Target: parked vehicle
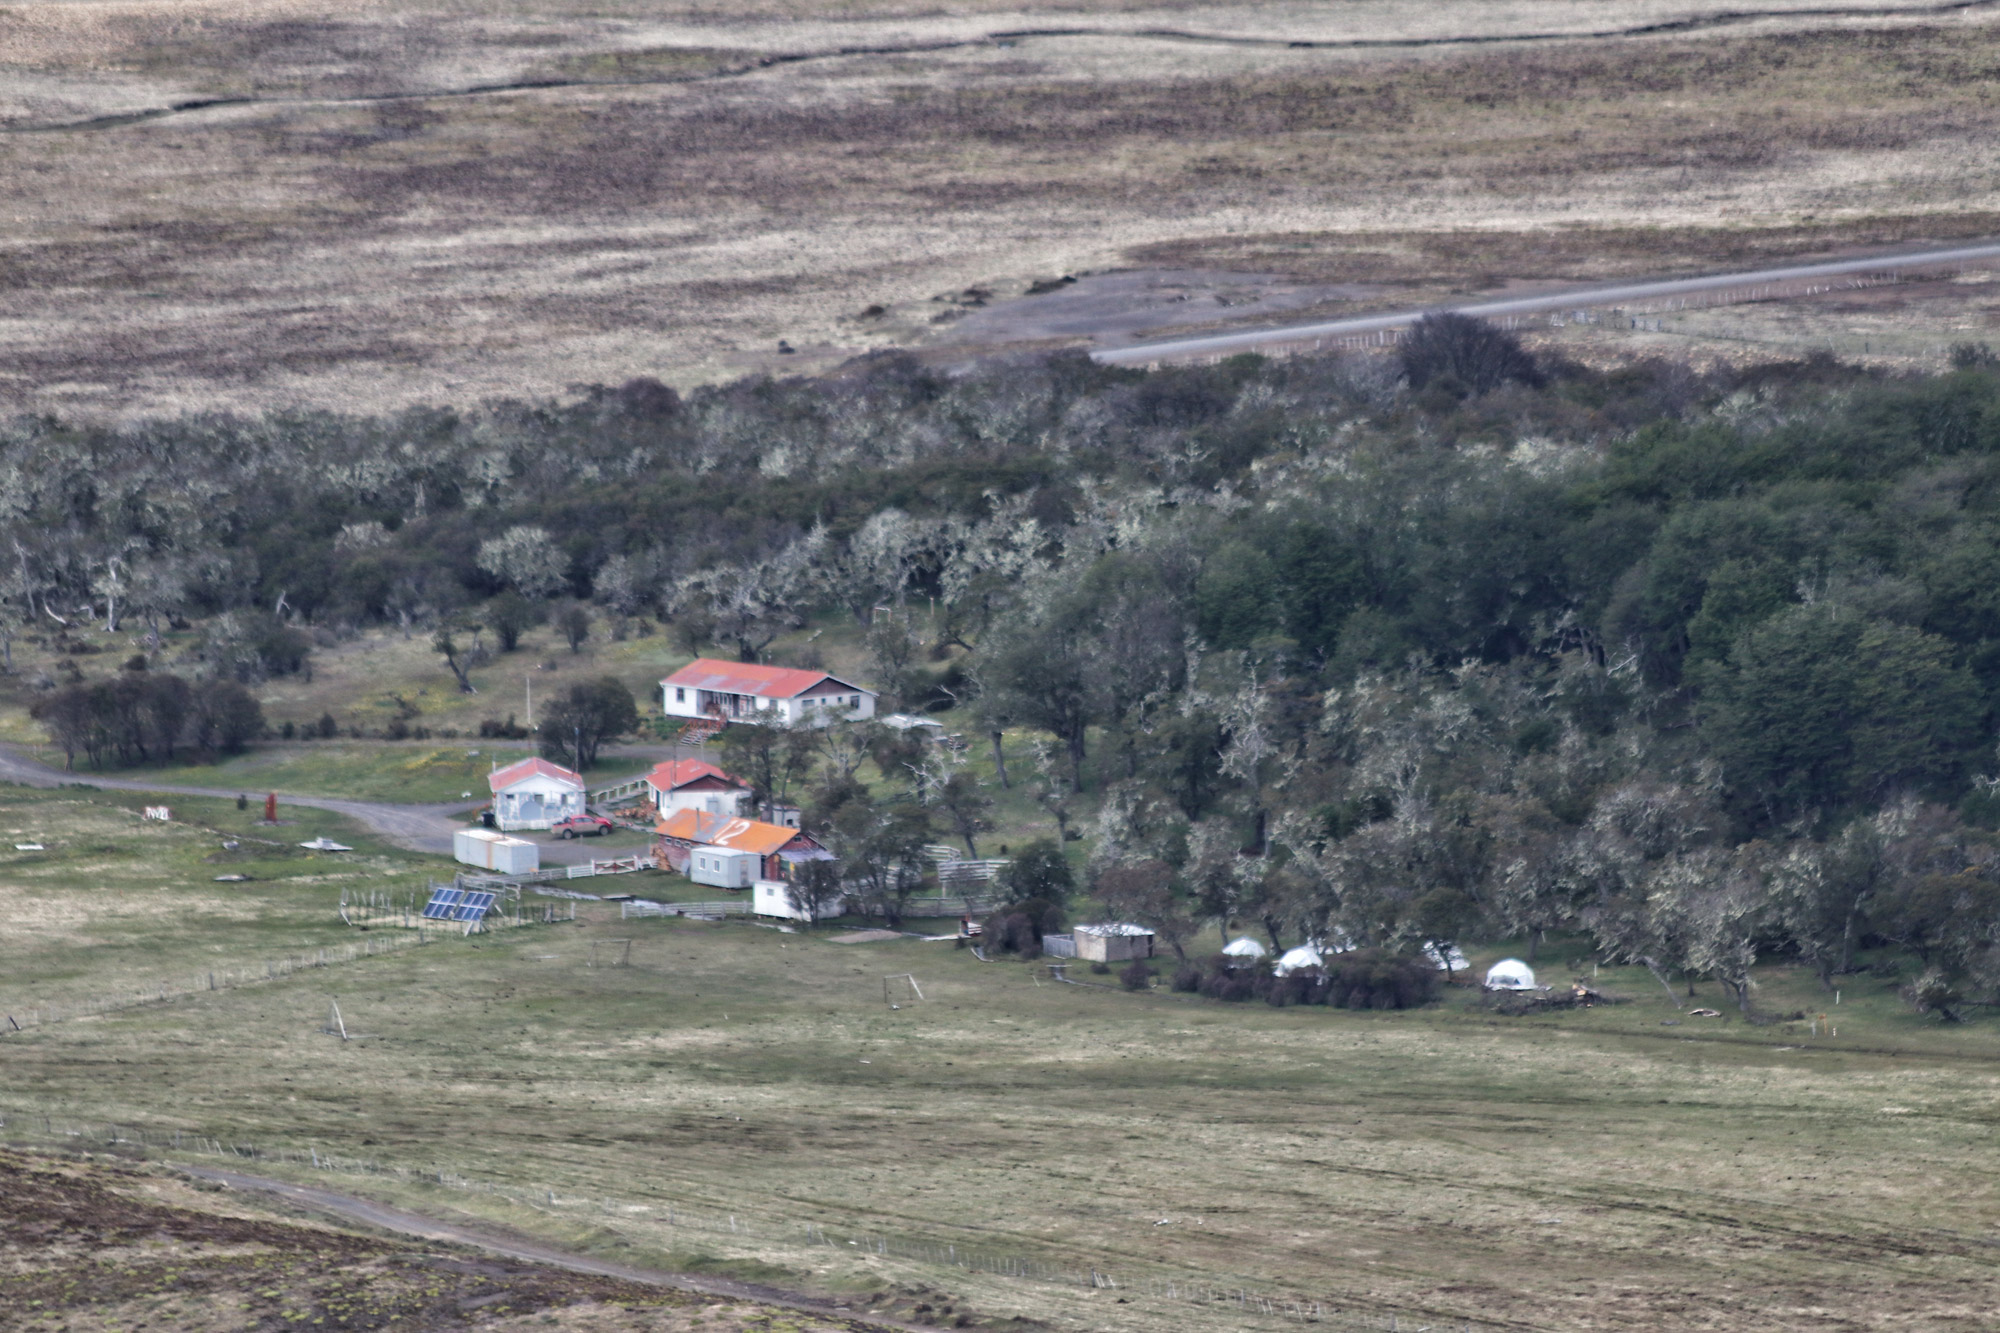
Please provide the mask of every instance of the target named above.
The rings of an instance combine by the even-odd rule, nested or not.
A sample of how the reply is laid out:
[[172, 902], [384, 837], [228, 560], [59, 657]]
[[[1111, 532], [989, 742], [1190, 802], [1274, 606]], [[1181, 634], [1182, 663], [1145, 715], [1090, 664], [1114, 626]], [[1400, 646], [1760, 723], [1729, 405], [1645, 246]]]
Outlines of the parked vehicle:
[[565, 839], [572, 839], [582, 836], [600, 836], [611, 832], [615, 826], [610, 819], [586, 813], [570, 816], [554, 823], [551, 827], [552, 832]]

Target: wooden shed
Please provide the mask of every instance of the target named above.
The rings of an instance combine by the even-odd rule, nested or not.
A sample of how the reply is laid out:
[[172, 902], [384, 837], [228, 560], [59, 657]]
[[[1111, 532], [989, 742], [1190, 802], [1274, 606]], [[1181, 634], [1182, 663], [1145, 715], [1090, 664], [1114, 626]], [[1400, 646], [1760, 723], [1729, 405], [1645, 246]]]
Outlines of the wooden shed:
[[1154, 957], [1155, 933], [1142, 926], [1129, 923], [1104, 923], [1076, 926], [1073, 931], [1077, 959], [1105, 963]]

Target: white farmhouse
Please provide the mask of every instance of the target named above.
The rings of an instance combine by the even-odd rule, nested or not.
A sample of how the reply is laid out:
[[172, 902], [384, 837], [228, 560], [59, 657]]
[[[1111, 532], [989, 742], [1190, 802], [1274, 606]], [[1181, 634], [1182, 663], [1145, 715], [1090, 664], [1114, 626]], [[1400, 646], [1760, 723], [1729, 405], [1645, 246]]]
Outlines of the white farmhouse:
[[698, 759], [685, 758], [660, 762], [648, 773], [645, 782], [653, 804], [662, 818], [683, 808], [735, 817], [753, 814], [746, 804], [753, 793], [750, 787], [713, 765]]
[[495, 823], [503, 831], [548, 829], [557, 821], [585, 811], [585, 784], [579, 774], [536, 756], [519, 761], [489, 773]]
[[661, 682], [663, 711], [670, 717], [727, 722], [809, 724], [819, 725], [836, 721], [874, 717], [877, 693], [820, 671], [747, 664], [699, 658]]

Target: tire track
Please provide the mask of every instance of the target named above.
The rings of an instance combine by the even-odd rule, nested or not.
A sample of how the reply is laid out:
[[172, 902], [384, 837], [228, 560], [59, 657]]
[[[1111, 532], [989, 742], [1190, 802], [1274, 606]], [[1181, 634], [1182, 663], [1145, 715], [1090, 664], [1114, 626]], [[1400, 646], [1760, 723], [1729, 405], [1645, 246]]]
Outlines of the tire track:
[[346, 106], [471, 98], [554, 90], [635, 88], [697, 84], [737, 79], [777, 67], [858, 57], [927, 54], [1033, 40], [1112, 38], [1282, 50], [1381, 51], [1575, 42], [1593, 42], [1699, 33], [1771, 19], [1847, 19], [1939, 17], [2000, 6], [2000, 0], [1943, 0], [1939, 3], [1848, 8], [1833, 6], [1792, 9], [1740, 9], [1605, 29], [1395, 38], [1293, 39], [1158, 28], [1130, 29], [1092, 25], [995, 30], [976, 37], [882, 45], [843, 46], [819, 51], [776, 53], [700, 74], [623, 79], [524, 79], [446, 88], [361, 94], [292, 97], [230, 96], [190, 98], [161, 106], [70, 121], [0, 127], [0, 133], [16, 135], [111, 130], [204, 111], [241, 107]]
[[526, 1239], [449, 1222], [334, 1191], [229, 1170], [182, 1163], [169, 1164], [192, 1177], [241, 1190], [275, 1196], [290, 1204], [365, 1226], [432, 1241], [470, 1246], [509, 1258], [650, 1285], [792, 1309], [842, 1323], [857, 1333], [886, 1329], [931, 1333], [935, 1326], [914, 1324], [872, 1315], [865, 1320], [798, 1292], [759, 1284], [646, 1269], [578, 1255]]

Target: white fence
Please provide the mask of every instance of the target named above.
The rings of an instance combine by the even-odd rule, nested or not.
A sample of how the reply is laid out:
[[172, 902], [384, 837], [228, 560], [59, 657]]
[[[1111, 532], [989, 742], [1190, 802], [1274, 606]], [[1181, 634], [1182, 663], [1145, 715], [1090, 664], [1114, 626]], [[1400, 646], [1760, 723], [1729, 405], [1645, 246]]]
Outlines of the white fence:
[[937, 871], [940, 885], [946, 887], [991, 882], [1003, 868], [1011, 864], [1011, 859], [958, 860], [939, 864]]

